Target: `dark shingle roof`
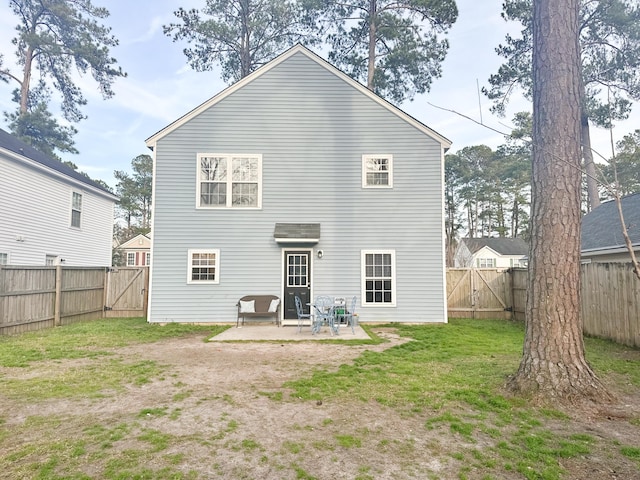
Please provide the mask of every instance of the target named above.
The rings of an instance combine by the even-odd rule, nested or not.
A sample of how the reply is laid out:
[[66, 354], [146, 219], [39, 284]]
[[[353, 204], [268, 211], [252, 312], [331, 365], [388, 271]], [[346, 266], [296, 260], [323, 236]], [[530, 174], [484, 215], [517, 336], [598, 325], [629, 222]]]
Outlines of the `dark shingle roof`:
[[0, 128], [0, 149], [4, 149], [30, 159], [40, 164], [90, 186], [97, 188], [112, 195], [114, 194], [104, 187], [59, 161], [50, 157], [5, 131]]
[[[609, 201], [602, 204], [583, 217], [582, 224], [581, 245], [582, 251], [598, 249], [617, 248], [625, 246], [620, 219], [615, 201]], [[621, 198], [624, 219], [632, 244], [640, 244], [640, 193]]]
[[522, 238], [465, 238], [460, 241], [465, 243], [472, 255], [484, 247], [488, 247], [502, 255], [528, 255], [528, 245]]

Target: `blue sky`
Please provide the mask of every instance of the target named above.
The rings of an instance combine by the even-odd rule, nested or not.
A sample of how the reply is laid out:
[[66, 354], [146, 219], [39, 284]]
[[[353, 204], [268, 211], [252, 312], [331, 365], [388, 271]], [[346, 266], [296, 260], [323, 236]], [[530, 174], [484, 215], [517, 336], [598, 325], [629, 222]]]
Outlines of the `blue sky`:
[[[145, 139], [226, 87], [218, 72], [194, 72], [187, 65], [182, 50], [185, 45], [174, 43], [162, 33], [162, 25], [175, 21], [173, 11], [180, 7], [201, 7], [205, 0], [93, 0], [96, 5], [104, 6], [112, 13], [105, 23], [111, 27], [121, 44], [111, 52], [128, 74], [127, 78], [117, 80], [114, 86], [115, 97], [104, 101], [90, 75], [79, 80], [89, 104], [82, 110], [89, 118], [76, 125], [79, 132], [75, 139], [80, 154], [64, 156], [90, 175], [115, 187], [114, 170], [130, 171], [131, 160], [139, 154], [151, 153], [144, 144]], [[452, 152], [470, 145], [486, 144], [494, 148], [505, 141], [500, 135], [455, 114], [432, 107], [430, 103], [480, 120], [481, 110], [484, 123], [501, 131], [510, 131], [510, 120], [514, 112], [529, 109], [528, 103], [519, 98], [514, 98], [505, 118], [495, 117], [489, 113], [490, 102], [483, 96], [478, 96], [478, 85], [486, 85], [489, 75], [496, 71], [501, 62], [494, 50], [508, 31], [518, 32], [517, 25], [507, 24], [500, 16], [502, 0], [458, 0], [459, 18], [449, 34], [450, 51], [443, 65], [443, 76], [434, 81], [430, 92], [400, 106], [405, 111], [453, 141]], [[0, 49], [7, 63], [13, 59], [13, 46], [10, 42], [17, 20], [5, 1], [0, 8]], [[0, 84], [0, 111], [13, 111], [16, 107], [10, 100], [14, 85]], [[592, 135], [595, 148], [608, 156], [610, 152], [609, 132], [598, 130]], [[615, 129], [614, 140], [618, 140], [638, 126], [639, 112], [635, 112], [633, 119]], [[4, 118], [0, 118], [0, 127], [6, 129]]]

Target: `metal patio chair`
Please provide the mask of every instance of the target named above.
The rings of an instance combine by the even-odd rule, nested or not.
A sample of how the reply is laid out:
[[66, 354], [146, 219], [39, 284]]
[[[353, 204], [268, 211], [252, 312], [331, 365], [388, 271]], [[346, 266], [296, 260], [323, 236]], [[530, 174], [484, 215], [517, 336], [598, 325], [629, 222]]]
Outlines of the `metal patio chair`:
[[304, 308], [301, 300], [297, 295], [294, 298], [295, 301], [296, 311], [298, 319], [298, 333], [301, 332], [303, 326], [305, 321], [309, 321], [313, 330], [313, 324], [312, 317], [311, 313], [304, 313]]
[[353, 334], [355, 334], [355, 320], [356, 322], [355, 312], [357, 301], [357, 297], [355, 296], [351, 299], [351, 303], [347, 307], [344, 312], [341, 316], [344, 320], [347, 326], [351, 328]]

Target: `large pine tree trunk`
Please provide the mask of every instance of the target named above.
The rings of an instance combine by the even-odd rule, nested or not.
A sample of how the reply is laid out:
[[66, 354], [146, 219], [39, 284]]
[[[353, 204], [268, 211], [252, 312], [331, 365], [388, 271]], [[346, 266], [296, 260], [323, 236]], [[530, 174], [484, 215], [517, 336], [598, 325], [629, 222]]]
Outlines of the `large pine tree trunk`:
[[585, 359], [580, 310], [580, 202], [581, 198], [580, 99], [580, 66], [577, 35], [578, 21], [578, 0], [534, 0], [533, 33], [534, 46], [533, 59], [534, 104], [531, 239], [525, 340], [521, 365], [509, 385], [516, 391], [544, 399], [577, 400], [587, 397], [601, 399], [607, 398], [607, 394]]

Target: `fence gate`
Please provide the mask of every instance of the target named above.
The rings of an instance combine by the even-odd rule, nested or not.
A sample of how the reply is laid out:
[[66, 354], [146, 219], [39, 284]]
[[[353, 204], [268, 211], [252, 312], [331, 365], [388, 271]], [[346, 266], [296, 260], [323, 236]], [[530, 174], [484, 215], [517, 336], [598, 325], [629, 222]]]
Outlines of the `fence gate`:
[[512, 297], [509, 274], [503, 269], [456, 269], [450, 268], [447, 272], [447, 294], [448, 314], [449, 318], [487, 318], [512, 319]]
[[117, 268], [110, 268], [107, 273], [105, 296], [105, 317], [113, 318], [118, 317], [146, 317], [148, 302], [149, 267], [119, 267]]

